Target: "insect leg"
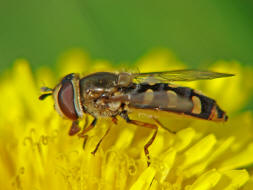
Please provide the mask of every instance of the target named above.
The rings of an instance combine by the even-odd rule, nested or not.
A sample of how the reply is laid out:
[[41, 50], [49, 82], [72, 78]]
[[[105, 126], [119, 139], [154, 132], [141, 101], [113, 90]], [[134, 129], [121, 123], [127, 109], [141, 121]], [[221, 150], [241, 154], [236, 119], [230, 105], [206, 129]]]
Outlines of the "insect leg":
[[85, 132], [86, 133], [90, 130], [95, 127], [97, 120], [97, 118], [94, 118], [92, 122], [87, 128], [83, 128], [82, 132], [79, 134], [77, 135], [80, 137], [84, 137], [85, 136]]
[[88, 135], [84, 135], [83, 138], [84, 138], [83, 145], [83, 149], [85, 149], [85, 147], [88, 137]]
[[164, 126], [157, 118], [153, 117], [151, 118], [161, 127], [165, 130], [169, 132], [169, 133], [176, 134], [176, 132], [169, 129]]
[[[106, 137], [110, 130], [110, 125], [109, 127], [104, 135], [100, 140], [96, 146], [97, 147], [93, 150], [95, 151], [90, 152], [95, 155], [96, 151], [97, 153], [98, 148], [105, 137]], [[118, 121], [116, 117], [112, 117], [112, 122], [116, 125], [117, 125], [117, 121]]]
[[78, 124], [78, 121], [73, 121], [71, 127], [69, 131], [69, 135], [72, 136], [78, 133], [81, 129]]
[[151, 146], [154, 141], [157, 134], [158, 129], [157, 125], [136, 120], [131, 120], [128, 116], [126, 112], [122, 112], [120, 115], [121, 117], [125, 119], [127, 123], [130, 123], [138, 126], [154, 129], [155, 131], [152, 136], [146, 144], [145, 143], [144, 150], [145, 154], [148, 160], [147, 162], [148, 166], [150, 165], [150, 161], [149, 150], [148, 151], [149, 146]]
[[112, 117], [112, 122], [116, 125], [117, 125], [118, 119], [116, 117]]
[[110, 130], [110, 127], [109, 127], [104, 135], [100, 140], [96, 146], [94, 150], [94, 151], [91, 152], [94, 156], [97, 151], [101, 143], [105, 137], [106, 137]]
[[84, 127], [81, 133], [77, 135], [80, 137], [84, 138], [83, 144], [83, 148], [84, 150], [88, 137], [89, 136], [84, 133], [86, 133], [93, 128], [94, 128], [97, 120], [98, 119], [94, 118], [91, 124], [86, 128]]

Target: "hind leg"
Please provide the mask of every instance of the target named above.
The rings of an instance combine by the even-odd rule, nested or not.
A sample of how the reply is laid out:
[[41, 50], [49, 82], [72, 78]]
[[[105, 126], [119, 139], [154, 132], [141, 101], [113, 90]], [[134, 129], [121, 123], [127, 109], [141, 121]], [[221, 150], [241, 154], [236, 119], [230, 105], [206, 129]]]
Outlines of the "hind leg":
[[147, 163], [149, 167], [150, 164], [150, 159], [149, 152], [148, 148], [151, 146], [154, 141], [157, 134], [158, 129], [157, 125], [136, 120], [132, 120], [129, 118], [127, 113], [126, 112], [122, 112], [120, 115], [121, 117], [125, 119], [127, 123], [129, 123], [139, 126], [147, 128], [153, 129], [155, 130], [152, 136], [146, 144], [145, 143], [144, 150], [145, 154], [148, 160]]

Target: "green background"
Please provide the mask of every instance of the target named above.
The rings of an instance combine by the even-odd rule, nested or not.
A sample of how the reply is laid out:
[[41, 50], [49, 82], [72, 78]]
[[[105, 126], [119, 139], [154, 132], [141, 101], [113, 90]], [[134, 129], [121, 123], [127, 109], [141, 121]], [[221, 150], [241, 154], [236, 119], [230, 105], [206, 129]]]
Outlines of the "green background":
[[192, 67], [196, 67], [202, 64], [208, 64], [218, 60], [237, 60], [246, 65], [253, 64], [253, 0], [240, 1], [236, 0], [180, 0], [176, 1], [168, 0], [105, 0], [40, 0], [13, 0], [5, 1], [1, 0], [0, 7], [0, 68], [2, 72], [12, 64], [16, 58], [24, 58], [28, 59], [33, 68], [43, 65], [54, 66], [60, 54], [72, 48], [81, 48], [88, 52], [93, 59], [107, 59], [116, 64], [122, 62], [133, 62], [153, 48], [164, 47], [171, 50], [183, 61]]

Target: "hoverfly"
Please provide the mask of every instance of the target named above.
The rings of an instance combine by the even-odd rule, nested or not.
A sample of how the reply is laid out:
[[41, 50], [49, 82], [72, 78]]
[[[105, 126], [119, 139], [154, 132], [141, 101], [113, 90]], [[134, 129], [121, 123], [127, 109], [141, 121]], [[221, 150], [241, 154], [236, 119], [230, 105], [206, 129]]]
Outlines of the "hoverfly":
[[[170, 82], [179, 81], [190, 81], [234, 76], [233, 74], [217, 73], [217, 72], [198, 70], [176, 70], [172, 71], [143, 73], [132, 73], [122, 72], [118, 73], [104, 72], [99, 72], [80, 78], [78, 74], [74, 73], [69, 74], [63, 78], [59, 84], [53, 89], [46, 87], [41, 88], [44, 93], [39, 97], [40, 101], [50, 95], [53, 95], [56, 111], [63, 117], [72, 120], [72, 124], [68, 135], [74, 135], [78, 133], [79, 137], [84, 137], [86, 143], [87, 137], [86, 133], [96, 125], [97, 118], [104, 117], [111, 117], [113, 122], [117, 123], [116, 117], [120, 116], [128, 123], [144, 127], [150, 128], [155, 130], [154, 134], [144, 147], [144, 152], [149, 161], [149, 153], [148, 148], [153, 142], [156, 136], [158, 128], [156, 124], [148, 123], [130, 119], [128, 114], [131, 109], [137, 109], [141, 110], [146, 109], [156, 110], [166, 112], [172, 112], [202, 119], [222, 122], [227, 121], [228, 117], [224, 111], [217, 105], [216, 101], [206, 96], [199, 93], [193, 89], [186, 87], [177, 86], [170, 84]], [[90, 125], [82, 129], [79, 127], [78, 122], [82, 118], [85, 113], [91, 114], [94, 118]], [[148, 83], [149, 79], [153, 79], [157, 82], [153, 84]], [[92, 153], [96, 152], [99, 145], [104, 137], [103, 137], [98, 144]]]

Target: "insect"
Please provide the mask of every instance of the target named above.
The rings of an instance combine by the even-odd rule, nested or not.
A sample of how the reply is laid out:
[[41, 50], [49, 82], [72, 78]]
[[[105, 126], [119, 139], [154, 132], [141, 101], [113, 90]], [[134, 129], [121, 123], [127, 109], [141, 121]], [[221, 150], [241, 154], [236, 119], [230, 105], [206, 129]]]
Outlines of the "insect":
[[[130, 119], [128, 114], [131, 109], [136, 109], [140, 110], [147, 109], [156, 110], [166, 112], [172, 112], [202, 119], [222, 122], [227, 121], [228, 117], [224, 111], [217, 105], [216, 101], [206, 96], [199, 93], [195, 90], [190, 88], [172, 85], [170, 82], [179, 81], [189, 81], [220, 78], [233, 76], [233, 74], [217, 73], [217, 72], [198, 70], [175, 70], [173, 71], [142, 73], [132, 73], [122, 72], [118, 73], [104, 72], [99, 72], [91, 74], [82, 78], [77, 73], [73, 73], [66, 75], [55, 88], [42, 87], [41, 89], [44, 93], [38, 98], [41, 100], [45, 99], [48, 95], [53, 95], [56, 111], [63, 117], [72, 120], [72, 124], [68, 135], [74, 135], [78, 133], [79, 136], [84, 138], [84, 145], [88, 137], [86, 133], [95, 126], [98, 118], [103, 117], [111, 117], [113, 122], [117, 124], [117, 117], [120, 116], [128, 123], [153, 129], [154, 133], [144, 147], [145, 156], [150, 160], [148, 148], [153, 142], [156, 136], [158, 128], [156, 124]], [[94, 119], [89, 126], [82, 128], [78, 125], [78, 121], [83, 118], [85, 113], [92, 115]], [[108, 132], [103, 137], [99, 142], [92, 154], [96, 152], [102, 140]], [[153, 80], [153, 84], [148, 83]]]

